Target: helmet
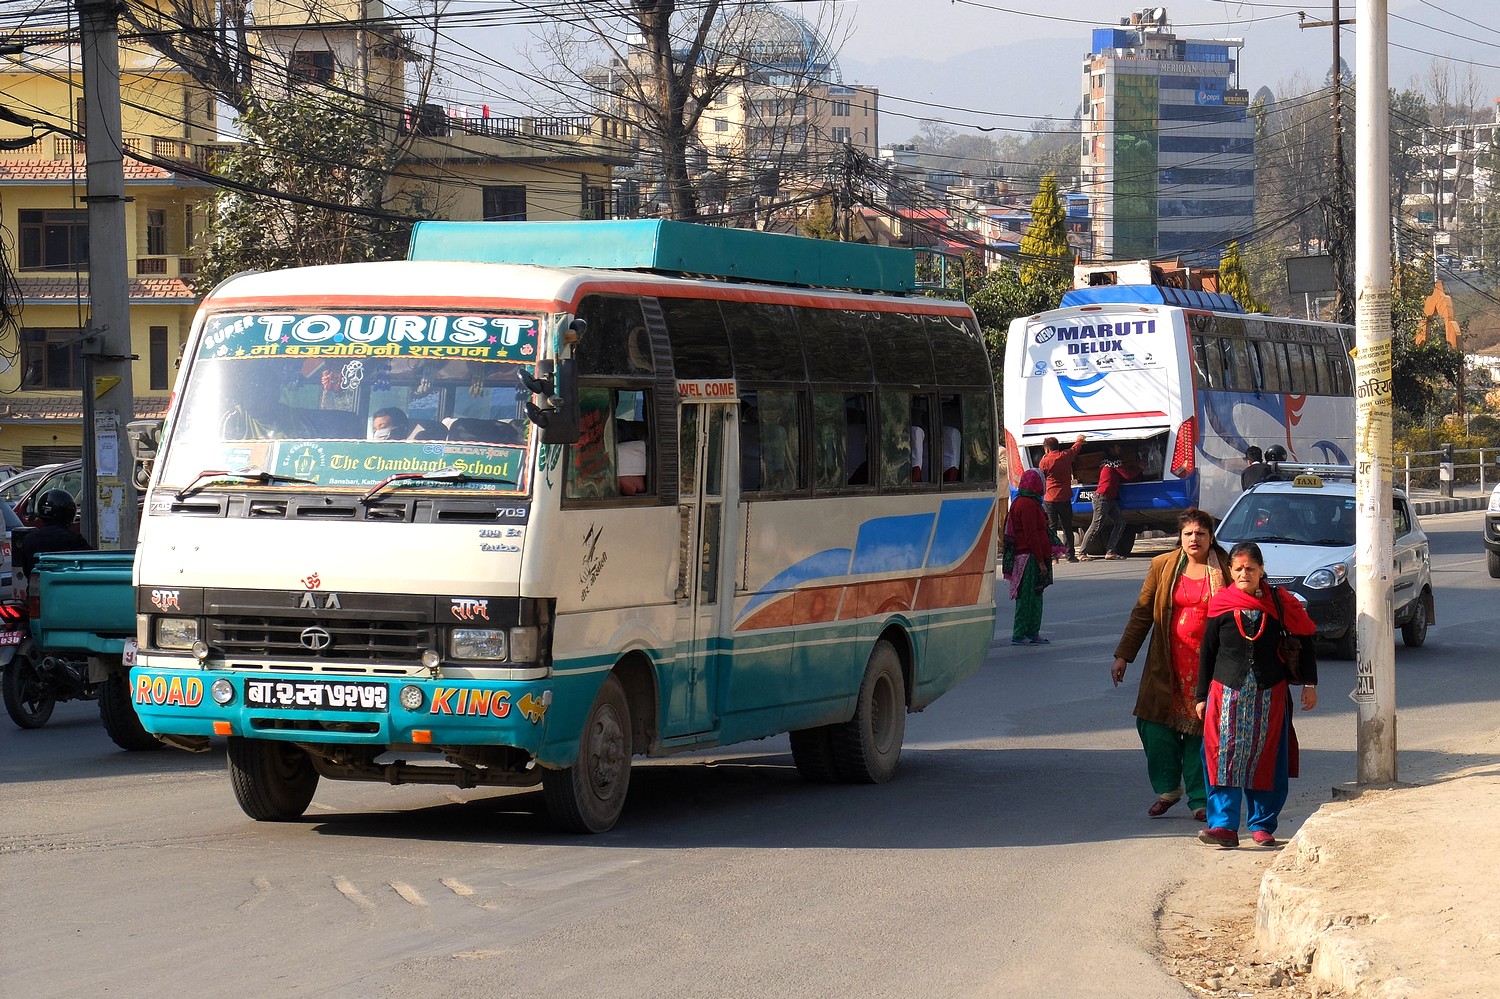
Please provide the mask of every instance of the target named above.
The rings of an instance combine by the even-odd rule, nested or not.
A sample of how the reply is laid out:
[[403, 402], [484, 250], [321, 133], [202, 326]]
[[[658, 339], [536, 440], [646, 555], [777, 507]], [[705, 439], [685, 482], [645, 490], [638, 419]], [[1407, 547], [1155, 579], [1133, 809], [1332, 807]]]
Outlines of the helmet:
[[77, 513], [77, 504], [70, 493], [62, 489], [52, 489], [44, 492], [37, 505], [37, 516], [41, 521], [66, 527], [71, 525]]
[[1287, 460], [1288, 454], [1285, 448], [1279, 444], [1269, 446], [1264, 453], [1265, 460], [1269, 462], [1279, 462]]

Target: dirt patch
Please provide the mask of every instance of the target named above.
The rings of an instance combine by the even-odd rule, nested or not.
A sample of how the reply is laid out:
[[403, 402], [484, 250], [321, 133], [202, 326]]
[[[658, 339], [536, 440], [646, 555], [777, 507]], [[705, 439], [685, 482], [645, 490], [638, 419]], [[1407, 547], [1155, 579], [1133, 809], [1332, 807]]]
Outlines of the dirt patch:
[[1290, 999], [1347, 999], [1347, 995], [1307, 976], [1307, 969], [1287, 959], [1273, 959], [1258, 950], [1255, 934], [1256, 902], [1261, 871], [1257, 868], [1249, 871], [1227, 871], [1209, 884], [1198, 878], [1167, 896], [1157, 917], [1157, 933], [1161, 960], [1165, 968], [1193, 994], [1218, 997], [1275, 997]]

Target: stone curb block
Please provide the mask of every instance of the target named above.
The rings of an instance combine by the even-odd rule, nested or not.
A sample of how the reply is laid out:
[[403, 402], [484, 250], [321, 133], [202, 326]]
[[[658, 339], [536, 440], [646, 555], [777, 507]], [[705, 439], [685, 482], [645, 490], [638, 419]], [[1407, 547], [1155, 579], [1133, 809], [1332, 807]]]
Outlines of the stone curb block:
[[1425, 516], [1485, 509], [1488, 504], [1488, 497], [1463, 497], [1425, 500], [1413, 500], [1413, 508], [1418, 516]]

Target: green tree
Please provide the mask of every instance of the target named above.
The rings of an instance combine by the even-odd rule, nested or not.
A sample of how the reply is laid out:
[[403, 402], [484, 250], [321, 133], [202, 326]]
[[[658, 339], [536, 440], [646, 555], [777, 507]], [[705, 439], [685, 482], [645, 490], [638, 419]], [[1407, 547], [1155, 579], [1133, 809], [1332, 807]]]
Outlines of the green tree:
[[1220, 290], [1234, 298], [1247, 312], [1265, 313], [1269, 311], [1269, 307], [1255, 295], [1241, 258], [1239, 242], [1234, 241], [1229, 244], [1220, 262]]
[[209, 213], [213, 223], [204, 239], [195, 285], [202, 292], [237, 271], [399, 258], [403, 254], [412, 220], [388, 204], [385, 193], [397, 151], [383, 139], [380, 124], [361, 112], [358, 99], [324, 92], [271, 101], [252, 99], [236, 123], [246, 140], [215, 165], [224, 185], [212, 200]]
[[1040, 188], [1031, 205], [1031, 221], [1023, 235], [1021, 242], [1022, 263], [1019, 277], [1023, 284], [1039, 283], [1049, 287], [1067, 272], [1070, 254], [1063, 206], [1059, 198], [1056, 176], [1050, 173], [1042, 178]]

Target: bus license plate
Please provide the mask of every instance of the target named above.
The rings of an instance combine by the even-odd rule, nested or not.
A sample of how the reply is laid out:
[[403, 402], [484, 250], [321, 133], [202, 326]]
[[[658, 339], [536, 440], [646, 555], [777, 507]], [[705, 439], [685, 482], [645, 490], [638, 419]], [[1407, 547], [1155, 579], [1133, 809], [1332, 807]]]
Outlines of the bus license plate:
[[342, 681], [287, 681], [247, 680], [245, 687], [246, 704], [253, 708], [294, 709], [326, 709], [356, 711], [387, 711], [389, 706], [387, 686], [381, 683]]
[[1092, 502], [1094, 498], [1094, 493], [1091, 491], [1080, 491], [1078, 498], [1079, 502]]

